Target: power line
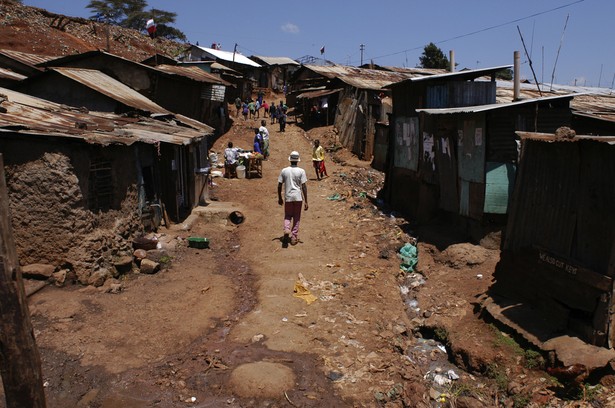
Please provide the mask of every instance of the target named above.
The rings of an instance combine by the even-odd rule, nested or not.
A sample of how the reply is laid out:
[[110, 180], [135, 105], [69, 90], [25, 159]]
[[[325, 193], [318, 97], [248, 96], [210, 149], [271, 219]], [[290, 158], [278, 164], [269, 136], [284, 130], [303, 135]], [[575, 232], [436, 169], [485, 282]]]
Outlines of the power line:
[[[436, 44], [440, 44], [463, 38], [491, 30], [523, 21], [535, 17], [565, 8], [572, 6], [576, 4], [584, 2], [586, 0], [576, 0], [576, 1], [563, 5], [544, 11], [535, 13], [528, 16], [523, 17], [516, 19], [503, 23], [491, 26], [478, 30], [469, 33], [463, 34], [456, 36], [443, 40], [433, 43]], [[413, 51], [423, 49], [425, 45], [407, 49], [397, 52], [380, 56], [369, 58], [373, 60], [397, 55], [410, 51]]]

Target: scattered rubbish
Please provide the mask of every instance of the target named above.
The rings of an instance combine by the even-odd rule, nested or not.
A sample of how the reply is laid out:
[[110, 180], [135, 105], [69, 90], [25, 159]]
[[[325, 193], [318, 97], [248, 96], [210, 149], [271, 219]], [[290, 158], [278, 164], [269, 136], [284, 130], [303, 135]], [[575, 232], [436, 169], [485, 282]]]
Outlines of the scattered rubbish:
[[456, 380], [460, 378], [459, 375], [458, 375], [451, 369], [452, 370], [448, 370], [447, 373], [448, 377], [452, 380]]
[[448, 377], [441, 374], [436, 374], [434, 377], [434, 382], [441, 386], [447, 385], [451, 383], [452, 381]]
[[204, 249], [209, 248], [209, 240], [208, 238], [200, 237], [190, 237], [186, 240], [188, 241], [188, 246], [192, 248]]
[[312, 294], [300, 281], [296, 281], [294, 288], [294, 297], [300, 298], [306, 301], [308, 305], [312, 303], [317, 300], [317, 297]]
[[327, 197], [328, 200], [335, 201], [340, 201], [344, 199], [339, 193], [335, 193], [332, 195]]
[[222, 171], [215, 170], [211, 172], [211, 177], [214, 178], [219, 177], [223, 177], [223, 175]]
[[256, 334], [258, 335], [254, 335], [251, 340], [253, 344], [261, 341], [265, 336], [262, 334]]
[[284, 317], [282, 318], [282, 322], [288, 322], [288, 318]]
[[327, 376], [331, 381], [336, 381], [342, 378], [343, 376], [343, 374], [339, 372], [334, 371], [330, 371]]
[[358, 197], [365, 198], [367, 198], [367, 193], [365, 192], [360, 192], [358, 195]]
[[400, 268], [405, 272], [414, 272], [415, 267], [418, 262], [418, 258], [417, 247], [410, 243], [406, 243], [400, 250], [398, 255], [402, 262]]
[[482, 274], [477, 274], [476, 276], [478, 280], [479, 278], [479, 280], [483, 278], [483, 275]]

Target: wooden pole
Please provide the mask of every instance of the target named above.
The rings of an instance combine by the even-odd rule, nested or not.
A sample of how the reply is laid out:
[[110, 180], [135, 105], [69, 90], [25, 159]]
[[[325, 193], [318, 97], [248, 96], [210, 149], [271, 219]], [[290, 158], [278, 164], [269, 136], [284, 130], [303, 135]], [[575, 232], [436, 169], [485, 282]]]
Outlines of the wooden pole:
[[42, 408], [46, 407], [40, 356], [35, 341], [25, 294], [21, 272], [13, 239], [7, 189], [4, 172], [3, 157], [0, 153], [0, 373], [2, 377], [7, 408], [19, 408], [23, 407]]

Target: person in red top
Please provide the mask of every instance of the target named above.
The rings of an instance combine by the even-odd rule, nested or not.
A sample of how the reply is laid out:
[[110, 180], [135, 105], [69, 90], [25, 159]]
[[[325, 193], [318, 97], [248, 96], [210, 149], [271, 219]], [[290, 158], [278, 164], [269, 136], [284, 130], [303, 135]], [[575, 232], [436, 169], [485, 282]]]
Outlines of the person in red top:
[[264, 110], [264, 117], [266, 118], [268, 117], [269, 109], [269, 104], [265, 101], [264, 100], [262, 106]]

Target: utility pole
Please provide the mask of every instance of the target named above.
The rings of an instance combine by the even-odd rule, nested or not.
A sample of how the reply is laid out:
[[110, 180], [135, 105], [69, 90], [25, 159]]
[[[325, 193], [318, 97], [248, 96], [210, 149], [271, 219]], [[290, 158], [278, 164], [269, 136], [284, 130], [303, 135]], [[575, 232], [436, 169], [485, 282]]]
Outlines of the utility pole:
[[365, 47], [365, 45], [364, 44], [360, 44], [361, 59], [360, 66], [364, 65], [363, 64], [363, 54]]
[[30, 319], [20, 267], [13, 238], [11, 221], [8, 200], [8, 193], [5, 179], [3, 157], [0, 153], [0, 346], [0, 372], [2, 379], [7, 408], [17, 408], [21, 407], [42, 408], [46, 406], [42, 377], [41, 360], [36, 344]]

